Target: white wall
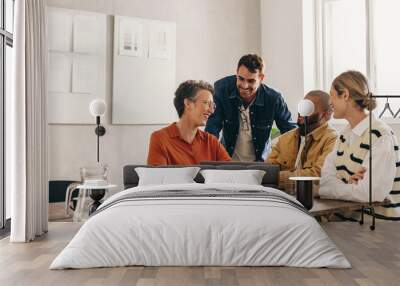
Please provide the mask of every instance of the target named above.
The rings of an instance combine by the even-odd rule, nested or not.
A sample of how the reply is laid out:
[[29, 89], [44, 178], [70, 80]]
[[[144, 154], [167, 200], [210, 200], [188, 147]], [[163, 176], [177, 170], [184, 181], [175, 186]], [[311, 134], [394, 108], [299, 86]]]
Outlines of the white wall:
[[261, 37], [262, 55], [266, 63], [266, 83], [277, 90], [281, 92], [292, 113], [293, 119], [297, 118], [297, 104], [304, 94], [303, 55], [303, 36], [302, 29], [303, 25], [302, 10], [303, 12], [302, 0], [260, 0], [261, 10]]
[[[188, 79], [202, 79], [212, 82], [223, 76], [235, 73], [237, 61], [243, 54], [252, 52], [261, 53], [260, 28], [260, 0], [130, 0], [47, 0], [48, 6], [83, 10], [103, 13], [111, 15], [117, 15], [148, 18], [176, 22], [177, 28], [177, 53], [176, 72], [177, 84]], [[111, 166], [110, 179], [122, 187], [122, 167], [126, 164], [136, 164], [145, 163], [147, 156], [149, 136], [153, 131], [162, 127], [153, 125], [110, 125], [112, 86], [112, 32], [113, 24], [111, 16], [108, 20], [107, 45], [107, 96], [108, 109], [105, 126], [107, 130], [105, 135], [101, 139], [101, 161], [107, 163]], [[96, 162], [96, 139], [93, 125], [49, 125], [49, 141], [50, 179], [79, 179], [79, 168]]]
[[303, 9], [302, 13], [303, 33], [302, 37], [303, 41], [303, 57], [304, 95], [311, 90], [315, 89], [320, 85], [317, 81], [316, 70], [316, 51], [317, 53], [316, 44], [316, 36], [315, 5], [315, 0], [303, 0]]

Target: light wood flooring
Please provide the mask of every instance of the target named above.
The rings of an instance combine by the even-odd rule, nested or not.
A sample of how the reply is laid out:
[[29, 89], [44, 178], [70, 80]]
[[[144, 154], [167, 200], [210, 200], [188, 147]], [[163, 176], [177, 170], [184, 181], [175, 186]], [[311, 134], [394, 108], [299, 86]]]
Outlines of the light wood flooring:
[[35, 285], [69, 286], [76, 285], [130, 285], [143, 286], [164, 285], [168, 286], [191, 285], [282, 285], [380, 285], [388, 286], [393, 285], [400, 285], [400, 222], [387, 222], [377, 221], [377, 227], [376, 231], [370, 231], [368, 224], [361, 226], [357, 223], [347, 222], [330, 222], [323, 225], [324, 229], [343, 252], [352, 264], [353, 268], [348, 270], [336, 269], [314, 269], [279, 267], [130, 267], [75, 270], [48, 270], [49, 265], [58, 253], [63, 249], [80, 227], [80, 223], [64, 222], [49, 222], [49, 233], [31, 243], [9, 243], [8, 237], [0, 241], [0, 286]]

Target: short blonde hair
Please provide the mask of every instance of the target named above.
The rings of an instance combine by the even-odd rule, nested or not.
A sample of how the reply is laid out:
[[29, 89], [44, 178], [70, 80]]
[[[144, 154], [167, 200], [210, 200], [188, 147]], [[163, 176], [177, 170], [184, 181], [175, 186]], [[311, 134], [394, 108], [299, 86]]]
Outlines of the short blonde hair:
[[370, 111], [376, 107], [376, 99], [372, 98], [372, 94], [369, 89], [368, 81], [364, 75], [357, 71], [352, 70], [344, 72], [335, 78], [332, 84], [332, 88], [337, 92], [339, 96], [342, 95], [346, 88], [349, 92], [350, 96], [361, 109], [366, 109]]

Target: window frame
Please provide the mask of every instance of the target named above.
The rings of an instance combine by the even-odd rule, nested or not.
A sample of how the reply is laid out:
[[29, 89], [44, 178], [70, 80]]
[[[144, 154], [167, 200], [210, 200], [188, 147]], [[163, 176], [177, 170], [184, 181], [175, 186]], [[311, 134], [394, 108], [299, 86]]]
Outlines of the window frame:
[[[5, 176], [5, 115], [6, 79], [5, 81], [6, 73], [6, 58], [7, 60], [6, 47], [8, 46], [13, 48], [13, 34], [6, 30], [6, 17], [9, 16], [6, 12], [6, 0], [1, 0], [1, 10], [0, 33], [0, 61], [1, 65], [0, 72], [0, 94], [1, 98], [0, 103], [0, 116], [1, 120], [0, 125], [0, 236], [1, 236], [9, 232], [10, 228], [10, 219], [6, 219], [6, 199]], [[15, 0], [11, 0], [12, 2], [12, 13], [14, 14]], [[14, 21], [14, 16], [12, 14], [13, 19]]]
[[[315, 61], [316, 65], [316, 84], [317, 88], [325, 90], [330, 90], [330, 83], [327, 78], [329, 65], [327, 63], [327, 51], [328, 47], [326, 47], [327, 40], [326, 39], [327, 35], [325, 34], [326, 26], [326, 17], [325, 13], [324, 4], [329, 2], [344, 1], [342, 0], [315, 0], [315, 24], [316, 22], [315, 33], [316, 57]], [[364, 0], [366, 9], [366, 60], [366, 75], [370, 80], [372, 77], [372, 71], [371, 67], [374, 61], [374, 57], [373, 53], [374, 49], [372, 48], [373, 42], [373, 35], [371, 35], [373, 29], [371, 29], [370, 25], [373, 21], [372, 17], [371, 8], [373, 1], [371, 0]], [[375, 79], [373, 79], [373, 84], [375, 83]], [[370, 85], [374, 87], [376, 85]]]
[[[324, 7], [325, 3], [339, 1], [344, 1], [342, 0], [315, 0], [314, 4], [315, 14], [315, 49], [316, 53], [315, 58], [315, 68], [316, 72], [315, 77], [316, 81], [315, 84], [316, 88], [329, 91], [330, 89], [330, 82], [328, 82], [328, 70], [329, 66], [327, 62], [327, 49], [326, 45], [327, 43], [325, 31], [326, 31], [326, 16]], [[373, 26], [375, 20], [372, 12], [374, 9], [374, 0], [365, 0], [366, 37], [366, 75], [369, 80], [369, 83], [372, 90], [377, 90], [376, 71], [376, 55], [375, 38]], [[395, 118], [385, 117], [380, 118], [385, 122], [391, 124], [400, 124], [399, 120]], [[333, 119], [333, 124], [345, 124], [344, 120]]]

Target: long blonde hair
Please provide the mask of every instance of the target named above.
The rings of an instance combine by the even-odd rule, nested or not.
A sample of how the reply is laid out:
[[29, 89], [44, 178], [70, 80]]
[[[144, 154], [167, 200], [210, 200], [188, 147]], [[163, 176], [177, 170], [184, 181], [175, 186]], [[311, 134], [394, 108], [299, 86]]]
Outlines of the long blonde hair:
[[361, 109], [366, 109], [370, 111], [376, 107], [376, 99], [372, 97], [372, 93], [370, 92], [369, 87], [368, 81], [364, 75], [357, 71], [352, 70], [344, 72], [335, 78], [332, 84], [332, 88], [334, 88], [339, 96], [342, 95], [346, 88], [349, 92], [350, 96]]

